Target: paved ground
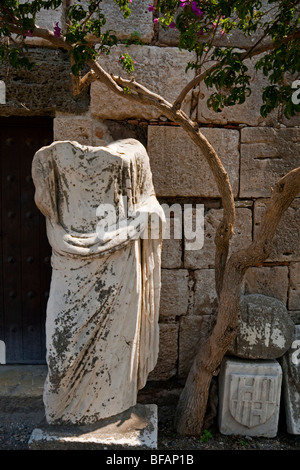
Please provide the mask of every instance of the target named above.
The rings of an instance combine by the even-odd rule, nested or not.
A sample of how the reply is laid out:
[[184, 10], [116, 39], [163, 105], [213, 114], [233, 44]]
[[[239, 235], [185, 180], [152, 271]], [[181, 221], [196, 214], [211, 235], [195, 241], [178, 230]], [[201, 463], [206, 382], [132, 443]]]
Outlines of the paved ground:
[[[300, 436], [291, 436], [286, 433], [284, 427], [284, 423], [280, 423], [279, 429], [277, 437], [271, 439], [265, 438], [253, 438], [245, 436], [225, 436], [220, 434], [215, 423], [211, 428], [209, 433], [205, 433], [202, 437], [193, 437], [185, 438], [177, 434], [173, 426], [173, 421], [175, 409], [175, 405], [158, 405], [159, 420], [158, 433], [158, 449], [162, 451], [180, 451], [188, 450], [196, 452], [203, 450], [210, 450], [243, 451], [247, 450], [294, 451], [300, 451]], [[39, 425], [44, 417], [44, 410], [42, 401], [39, 398], [19, 400], [0, 398], [0, 450], [28, 450], [28, 442], [33, 429]]]
[[[158, 407], [158, 449], [165, 452], [170, 451], [192, 451], [197, 452], [203, 450], [249, 451], [251, 450], [290, 451], [300, 452], [300, 436], [293, 436], [286, 433], [285, 417], [281, 411], [277, 436], [271, 439], [263, 438], [253, 438], [245, 436], [224, 436], [219, 433], [215, 420], [213, 422], [209, 432], [200, 437], [194, 437], [186, 438], [178, 435], [173, 425], [176, 405], [180, 390], [171, 387], [167, 390], [160, 391], [159, 387], [155, 386], [154, 388], [148, 387], [140, 396], [139, 401], [143, 403], [156, 403]], [[17, 368], [1, 366], [0, 371], [0, 451], [28, 450], [28, 442], [33, 429], [39, 425], [44, 417], [44, 408], [41, 395], [44, 379], [44, 367], [33, 369], [29, 366]]]

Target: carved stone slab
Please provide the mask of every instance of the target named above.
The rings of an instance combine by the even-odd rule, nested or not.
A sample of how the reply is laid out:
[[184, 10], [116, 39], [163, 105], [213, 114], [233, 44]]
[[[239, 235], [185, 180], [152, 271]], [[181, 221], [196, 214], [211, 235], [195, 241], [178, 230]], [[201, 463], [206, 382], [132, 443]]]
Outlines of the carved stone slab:
[[219, 379], [219, 426], [221, 434], [230, 435], [244, 435], [262, 437], [275, 437], [277, 433], [281, 390], [282, 372], [280, 364], [276, 361], [251, 361], [225, 357], [222, 363]]
[[291, 434], [300, 434], [300, 325], [296, 325], [294, 339], [290, 349], [282, 358], [283, 380], [283, 393], [286, 416], [287, 431]]

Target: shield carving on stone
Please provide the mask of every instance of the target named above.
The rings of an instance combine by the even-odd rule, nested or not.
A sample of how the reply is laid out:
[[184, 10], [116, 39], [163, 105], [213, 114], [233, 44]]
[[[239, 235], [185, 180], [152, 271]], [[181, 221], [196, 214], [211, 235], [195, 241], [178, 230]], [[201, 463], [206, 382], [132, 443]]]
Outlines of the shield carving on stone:
[[274, 375], [264, 375], [236, 374], [232, 373], [230, 377], [229, 407], [232, 417], [240, 424], [248, 428], [252, 428], [266, 423], [272, 416], [276, 408], [277, 401], [278, 377]]

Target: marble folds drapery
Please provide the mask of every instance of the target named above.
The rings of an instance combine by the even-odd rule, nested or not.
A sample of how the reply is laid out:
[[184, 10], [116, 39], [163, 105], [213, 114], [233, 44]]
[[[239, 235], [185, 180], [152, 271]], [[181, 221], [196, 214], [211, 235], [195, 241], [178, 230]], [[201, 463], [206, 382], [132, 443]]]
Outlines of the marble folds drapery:
[[[155, 366], [157, 360], [159, 336], [158, 325], [162, 231], [164, 224], [164, 213], [155, 196], [148, 156], [142, 144], [132, 138], [110, 143], [107, 147], [91, 147], [72, 142], [56, 142], [39, 150], [34, 157], [32, 167], [36, 204], [46, 218], [48, 240], [52, 248], [52, 278], [47, 308], [46, 335], [48, 374], [44, 389], [45, 416], [49, 424], [88, 424], [103, 418], [115, 415], [136, 404], [137, 393], [145, 384], [149, 373]], [[106, 207], [114, 207], [116, 220], [111, 219]], [[149, 218], [156, 227], [150, 232]]]

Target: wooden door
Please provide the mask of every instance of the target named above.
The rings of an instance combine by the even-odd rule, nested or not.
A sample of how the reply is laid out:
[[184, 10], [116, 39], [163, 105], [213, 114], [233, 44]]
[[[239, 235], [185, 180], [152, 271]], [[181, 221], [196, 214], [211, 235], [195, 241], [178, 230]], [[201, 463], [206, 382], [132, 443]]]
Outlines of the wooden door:
[[34, 154], [39, 148], [52, 142], [53, 138], [53, 122], [51, 118], [37, 117], [0, 118], [0, 179], [1, 183], [0, 200], [0, 340], [4, 341], [6, 346], [6, 363], [34, 364], [45, 363], [45, 315], [50, 283], [51, 273], [50, 257], [51, 251], [46, 235], [44, 216], [39, 211], [34, 202], [34, 187], [31, 175], [31, 165]]

